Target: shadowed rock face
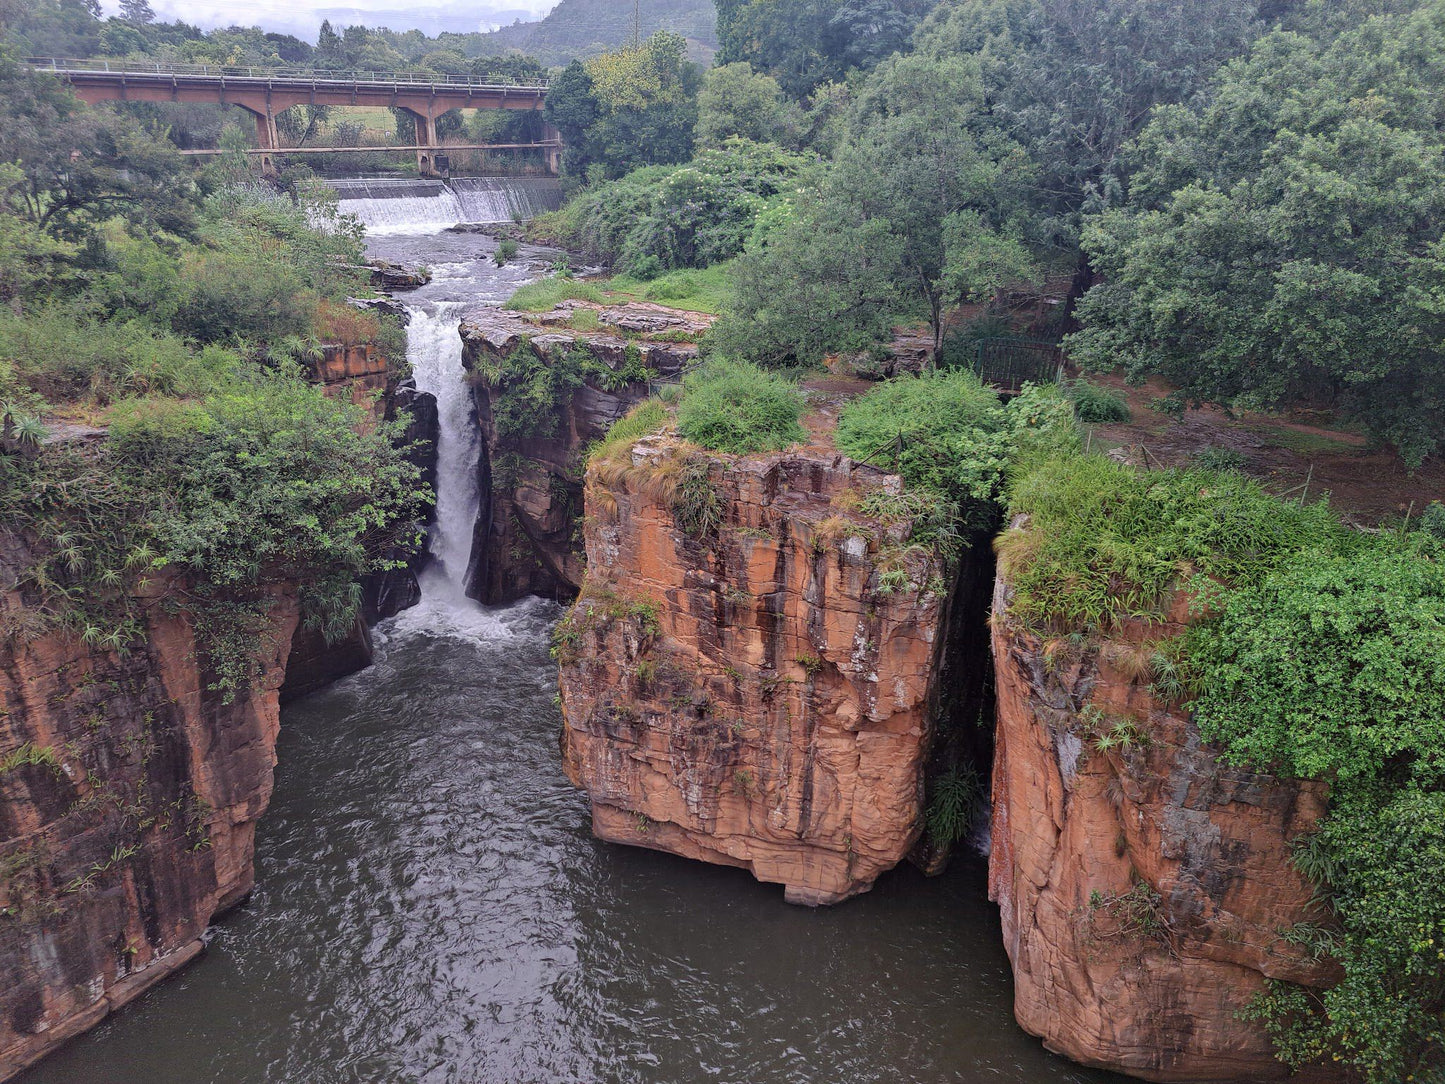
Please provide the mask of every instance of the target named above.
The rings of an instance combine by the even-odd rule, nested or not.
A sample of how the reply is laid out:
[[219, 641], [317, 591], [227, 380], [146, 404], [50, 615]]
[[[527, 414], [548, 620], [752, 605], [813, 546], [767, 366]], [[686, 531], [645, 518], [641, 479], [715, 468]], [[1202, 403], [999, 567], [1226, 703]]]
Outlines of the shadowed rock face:
[[[124, 656], [87, 647], [65, 633], [0, 641], [0, 973], [0, 1079], [4, 1079], [134, 998], [201, 952], [201, 934], [216, 914], [240, 901], [252, 888], [254, 827], [270, 798], [279, 720], [278, 692], [298, 612], [294, 590], [277, 587], [262, 642], [263, 677], [256, 688], [224, 704], [197, 663], [193, 631], [186, 618], [166, 613], [158, 598], [149, 601], [146, 640]], [[24, 623], [24, 603], [16, 593], [0, 594], [0, 624]]]
[[590, 470], [585, 527], [588, 571], [577, 606], [559, 630], [565, 769], [591, 797], [594, 832], [602, 838], [749, 869], [758, 879], [785, 884], [787, 900], [805, 904], [831, 904], [863, 891], [907, 854], [919, 835], [924, 766], [931, 738], [930, 684], [940, 646], [944, 589], [930, 561], [916, 556], [908, 568], [913, 585], [888, 593], [879, 587], [879, 547], [906, 537], [908, 524], [886, 528], [836, 504], [834, 498], [856, 487], [898, 487], [899, 481], [830, 453], [791, 453], [737, 459], [703, 455], [721, 524], [694, 537], [678, 526], [663, 484], [677, 456], [698, 456], [667, 436], [638, 441], [625, 477]]
[[[582, 512], [582, 463], [585, 449], [650, 392], [645, 381], [607, 390], [590, 378], [559, 402], [551, 436], [515, 439], [499, 434], [493, 419], [492, 398], [502, 390], [475, 383], [473, 393], [484, 445], [480, 468], [482, 501], [467, 579], [469, 595], [489, 605], [507, 604], [529, 595], [571, 599], [582, 582], [584, 563], [578, 525]], [[615, 371], [625, 368], [628, 345], [636, 347], [644, 364], [659, 379], [673, 379], [697, 356], [694, 344], [638, 341], [607, 332], [585, 333], [558, 327], [556, 317], [570, 315], [571, 308], [533, 318], [498, 309], [480, 309], [470, 314], [461, 324], [466, 368], [475, 373], [483, 360], [500, 361], [522, 348], [544, 357], [558, 357], [580, 345], [604, 366]], [[636, 331], [658, 330], [647, 321], [681, 320], [626, 308], [603, 311], [603, 322]]]
[[[1009, 586], [1001, 577], [995, 593], [993, 639], [998, 696], [989, 891], [1000, 907], [1005, 944], [1015, 972], [1015, 1013], [1020, 1024], [1052, 1049], [1078, 1061], [1157, 1081], [1261, 1081], [1288, 1077], [1261, 1026], [1237, 1017], [1270, 978], [1318, 986], [1331, 980], [1331, 971], [1281, 936], [1295, 923], [1323, 921], [1308, 885], [1290, 862], [1292, 841], [1311, 831], [1326, 810], [1327, 790], [1321, 783], [1298, 783], [1224, 765], [1204, 745], [1187, 711], [1154, 696], [1131, 662], [1143, 643], [1180, 632], [1189, 612], [1182, 598], [1167, 628], [1125, 628], [1113, 641], [1071, 653], [1047, 652], [1039, 639], [1009, 625]], [[1097, 740], [1122, 725], [1129, 741]]]

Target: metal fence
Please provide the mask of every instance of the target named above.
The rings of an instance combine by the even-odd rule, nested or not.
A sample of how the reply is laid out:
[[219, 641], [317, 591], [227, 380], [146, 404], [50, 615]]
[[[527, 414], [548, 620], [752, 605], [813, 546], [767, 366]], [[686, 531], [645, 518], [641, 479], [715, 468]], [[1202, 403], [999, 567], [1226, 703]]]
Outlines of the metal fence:
[[1020, 392], [1025, 383], [1057, 383], [1062, 377], [1064, 356], [1062, 348], [1054, 342], [1016, 338], [988, 338], [979, 343], [978, 354], [974, 369], [981, 382], [1007, 392]]
[[277, 68], [233, 65], [163, 63], [144, 61], [92, 60], [57, 58], [27, 58], [25, 63], [39, 70], [61, 73], [129, 74], [205, 78], [239, 78], [304, 81], [310, 83], [367, 83], [391, 85], [509, 87], [520, 89], [545, 88], [548, 84], [544, 78], [531, 82], [512, 83], [424, 71], [377, 72], [341, 71], [294, 67]]

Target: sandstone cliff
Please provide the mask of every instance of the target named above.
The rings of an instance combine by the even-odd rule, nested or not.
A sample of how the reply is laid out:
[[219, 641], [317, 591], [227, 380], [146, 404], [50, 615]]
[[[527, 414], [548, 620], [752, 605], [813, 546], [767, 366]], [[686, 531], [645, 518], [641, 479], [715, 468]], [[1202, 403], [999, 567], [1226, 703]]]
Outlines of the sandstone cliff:
[[[594, 832], [601, 838], [747, 868], [759, 879], [784, 884], [789, 901], [825, 905], [862, 892], [906, 855], [919, 835], [924, 772], [931, 739], [930, 684], [939, 654], [946, 588], [933, 557], [903, 546], [910, 524], [885, 525], [855, 512], [862, 489], [898, 490], [900, 480], [820, 450], [738, 458], [703, 454], [671, 436], [637, 441], [623, 470], [594, 466], [589, 472], [585, 534], [588, 568], [580, 599], [558, 630], [566, 771], [591, 797]], [[679, 513], [679, 492], [691, 493], [691, 513]]]
[[[484, 440], [480, 477], [482, 501], [467, 579], [469, 595], [487, 604], [505, 604], [532, 594], [571, 599], [582, 582], [584, 562], [578, 525], [582, 514], [582, 466], [585, 449], [648, 393], [648, 380], [674, 380], [696, 357], [696, 346], [687, 341], [658, 341], [658, 336], [684, 338], [706, 327], [707, 319], [640, 305], [612, 309], [570, 302], [551, 313], [533, 316], [496, 309], [477, 309], [461, 323], [465, 365], [474, 375], [484, 370], [515, 372], [514, 354], [523, 350], [550, 367], [561, 367], [574, 350], [582, 350], [593, 363], [574, 387], [560, 387], [557, 399], [542, 411], [531, 434], [505, 432], [497, 423], [497, 402], [516, 390], [506, 377], [495, 383], [473, 380], [476, 414]], [[579, 311], [594, 313], [598, 331], [578, 331], [567, 326]]]
[[1270, 978], [1317, 985], [1331, 978], [1328, 969], [1282, 936], [1296, 923], [1321, 921], [1309, 886], [1290, 863], [1292, 841], [1309, 832], [1326, 810], [1326, 790], [1224, 765], [1209, 751], [1184, 709], [1155, 691], [1146, 675], [1151, 641], [1180, 632], [1188, 610], [1182, 598], [1169, 627], [1127, 628], [1111, 641], [1085, 646], [1064, 638], [1046, 643], [1010, 624], [1008, 584], [1000, 578], [994, 600], [993, 643], [998, 691], [989, 892], [1000, 906], [1005, 944], [1015, 972], [1015, 1015], [1024, 1028], [1073, 1060], [1157, 1081], [1263, 1081], [1287, 1076], [1261, 1027], [1237, 1016]]
[[[65, 632], [0, 640], [0, 976], [0, 1080], [90, 1027], [201, 952], [201, 935], [214, 915], [239, 901], [252, 887], [254, 828], [270, 797], [279, 719], [278, 691], [298, 614], [294, 590], [272, 588], [270, 616], [261, 640], [264, 678], [255, 689], [224, 704], [197, 660], [195, 635], [189, 621], [149, 599], [145, 641], [124, 655], [85, 646]], [[13, 630], [28, 623], [20, 596], [0, 594], [0, 625]]]

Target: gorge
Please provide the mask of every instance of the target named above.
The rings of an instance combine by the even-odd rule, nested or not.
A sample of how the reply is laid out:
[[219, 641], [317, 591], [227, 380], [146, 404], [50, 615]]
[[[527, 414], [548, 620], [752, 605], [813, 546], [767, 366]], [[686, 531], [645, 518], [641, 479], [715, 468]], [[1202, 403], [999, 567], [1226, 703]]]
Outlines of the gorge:
[[[386, 193], [359, 183], [344, 195], [368, 224], [373, 255], [432, 271], [429, 284], [402, 294], [415, 392], [436, 400], [436, 511], [417, 591], [371, 628], [375, 664], [276, 710], [283, 657], [267, 669], [277, 679], [229, 711], [262, 734], [256, 756], [276, 758], [275, 788], [264, 818], [269, 762], [237, 831], [256, 834], [253, 888], [248, 836], [234, 854], [213, 831], [214, 898], [189, 918], [174, 963], [191, 961], [209, 917], [248, 896], [204, 933], [207, 949], [183, 972], [17, 1078], [28, 1084], [173, 1080], [752, 1080], [1100, 1082], [1117, 1078], [1046, 1053], [1012, 1018], [1074, 1060], [1159, 1080], [1257, 1080], [1279, 1071], [1257, 1031], [1234, 1020], [1261, 977], [1319, 978], [1270, 931], [1306, 913], [1302, 881], [1262, 888], [1283, 865], [1287, 842], [1320, 813], [1321, 798], [1240, 773], [1223, 778], [1179, 718], [1146, 764], [1079, 759], [1067, 736], [1091, 690], [1112, 709], [1140, 694], [1096, 659], [1057, 675], [1038, 663], [1039, 646], [993, 626], [1000, 677], [992, 833], [959, 845], [939, 876], [927, 878], [905, 860], [918, 844], [938, 720], [972, 725], [991, 671], [983, 609], [994, 580], [986, 547], [952, 573], [908, 566], [907, 588], [879, 592], [879, 547], [908, 526], [858, 513], [853, 490], [898, 491], [898, 478], [848, 461], [817, 431], [800, 452], [704, 459], [718, 522], [689, 532], [649, 478], [678, 451], [667, 435], [635, 443], [622, 473], [585, 472], [586, 448], [657, 383], [673, 383], [696, 355], [686, 336], [572, 328], [565, 318], [528, 320], [495, 308], [553, 258], [530, 247], [500, 268], [489, 236], [445, 231], [465, 214], [443, 193]], [[1127, 893], [1162, 846], [1177, 902], [1194, 920], [1190, 945], [1082, 945], [1091, 893]], [[588, 354], [550, 429], [506, 430], [496, 408], [518, 366], [558, 365], [579, 349]], [[506, 219], [537, 195], [499, 185]], [[986, 777], [992, 740], [961, 741]], [[1239, 880], [1211, 875], [1224, 856], [1251, 871]], [[1111, 1039], [1101, 1015], [1131, 1029], [1131, 1045]], [[599, 377], [639, 361], [645, 378]]]

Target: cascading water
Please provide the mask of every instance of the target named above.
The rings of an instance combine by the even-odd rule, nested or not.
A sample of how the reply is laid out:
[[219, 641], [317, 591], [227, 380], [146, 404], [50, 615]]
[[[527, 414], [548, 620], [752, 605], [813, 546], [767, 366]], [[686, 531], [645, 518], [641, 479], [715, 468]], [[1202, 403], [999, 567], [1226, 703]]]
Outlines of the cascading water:
[[463, 177], [448, 181], [388, 178], [338, 180], [330, 182], [338, 193], [340, 211], [358, 216], [370, 236], [433, 233], [459, 223], [495, 223], [523, 221], [541, 211], [557, 208], [561, 197], [559, 182], [549, 178], [499, 177]]
[[459, 325], [465, 305], [452, 301], [411, 307], [408, 328], [408, 358], [419, 390], [436, 396], [438, 408], [438, 433], [435, 518], [428, 535], [428, 550], [433, 560], [421, 576], [424, 595], [443, 594], [451, 601], [463, 601], [466, 573], [480, 498], [477, 473], [480, 454], [480, 435], [472, 416], [472, 402], [465, 379]]

